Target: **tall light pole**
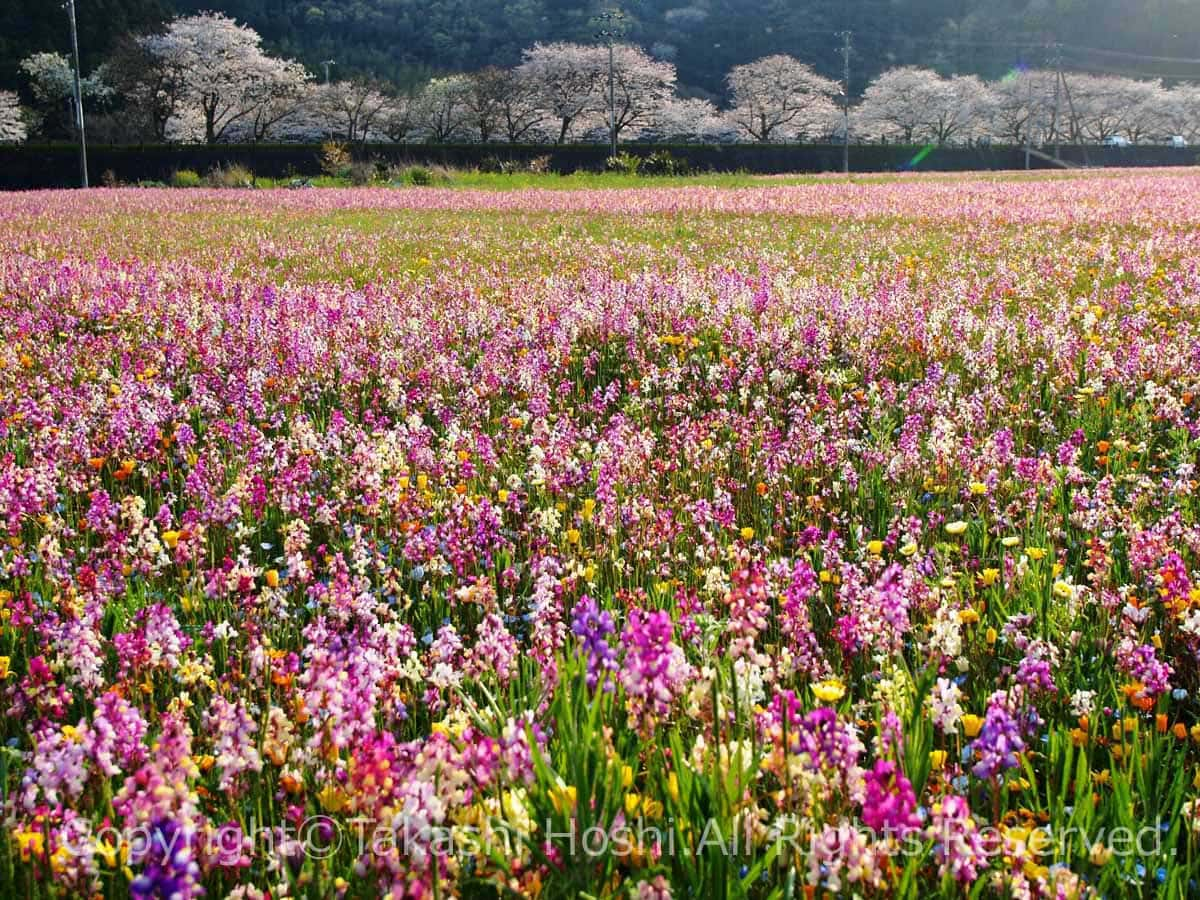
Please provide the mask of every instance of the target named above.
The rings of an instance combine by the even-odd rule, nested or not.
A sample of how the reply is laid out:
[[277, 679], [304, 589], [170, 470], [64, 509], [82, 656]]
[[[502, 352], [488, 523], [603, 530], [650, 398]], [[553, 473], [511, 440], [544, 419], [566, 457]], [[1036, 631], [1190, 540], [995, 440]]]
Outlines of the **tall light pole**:
[[[610, 155], [614, 158], [617, 154], [617, 136], [615, 104], [614, 40], [621, 35], [618, 27], [607, 27], [598, 32], [596, 36], [607, 41], [608, 49], [608, 102], [610, 145]], [[612, 11], [599, 14], [595, 17], [598, 21], [609, 23], [618, 23], [624, 19], [624, 14], [618, 11]]]
[[329, 85], [330, 81], [330, 67], [336, 65], [336, 61], [332, 59], [329, 59], [321, 62], [324, 68], [324, 81], [325, 85]]
[[89, 184], [86, 153], [86, 143], [84, 119], [81, 92], [80, 65], [74, 0], [66, 0], [71, 36], [73, 59], [73, 65], [74, 113], [79, 141], [79, 155], [81, 187], [88, 188]]

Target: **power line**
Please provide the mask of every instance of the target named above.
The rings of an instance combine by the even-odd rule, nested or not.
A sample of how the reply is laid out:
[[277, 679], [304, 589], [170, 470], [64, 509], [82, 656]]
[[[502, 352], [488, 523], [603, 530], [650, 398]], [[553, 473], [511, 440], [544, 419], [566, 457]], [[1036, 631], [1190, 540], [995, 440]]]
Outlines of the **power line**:
[[1107, 50], [1099, 48], [1092, 48], [1075, 45], [1063, 44], [1063, 49], [1078, 52], [1113, 56], [1149, 62], [1158, 62], [1189, 65], [1200, 65], [1200, 58], [1173, 57], [1142, 54], [1126, 51]]

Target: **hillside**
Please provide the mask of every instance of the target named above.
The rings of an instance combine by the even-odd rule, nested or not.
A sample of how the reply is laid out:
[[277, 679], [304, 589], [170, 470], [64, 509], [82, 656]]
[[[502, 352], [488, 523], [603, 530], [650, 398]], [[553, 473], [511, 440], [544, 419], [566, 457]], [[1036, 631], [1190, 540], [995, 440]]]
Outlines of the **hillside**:
[[[929, 65], [947, 71], [973, 71], [993, 78], [1017, 66], [1049, 64], [1053, 39], [1071, 42], [1063, 54], [1068, 67], [1126, 74], [1200, 78], [1200, 65], [1173, 64], [1143, 57], [1200, 57], [1200, 0], [737, 0], [632, 0], [623, 5], [627, 38], [676, 63], [682, 88], [692, 94], [718, 94], [729, 67], [772, 52], [787, 52], [811, 62], [826, 75], [841, 77], [841, 30], [853, 32], [852, 87], [856, 92], [883, 67], [906, 63]], [[275, 51], [300, 58], [316, 73], [324, 59], [336, 60], [335, 77], [367, 73], [402, 83], [421, 80], [429, 74], [517, 62], [522, 48], [540, 39], [593, 40], [598, 26], [592, 17], [606, 5], [564, 0], [135, 0], [91, 0], [78, 6], [80, 38], [86, 66], [97, 63], [121, 32], [149, 28], [168, 15], [215, 8], [255, 27]], [[35, 0], [8, 0], [0, 14], [0, 85], [14, 82], [16, 61], [36, 49], [67, 49], [66, 14]]]

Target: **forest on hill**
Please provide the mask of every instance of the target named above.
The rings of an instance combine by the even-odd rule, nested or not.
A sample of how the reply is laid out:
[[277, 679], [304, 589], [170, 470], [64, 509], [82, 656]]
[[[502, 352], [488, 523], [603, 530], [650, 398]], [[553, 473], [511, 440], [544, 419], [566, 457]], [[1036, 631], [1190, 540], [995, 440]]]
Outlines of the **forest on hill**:
[[[298, 59], [318, 75], [325, 60], [334, 60], [333, 77], [374, 76], [402, 85], [419, 83], [434, 75], [518, 63], [522, 49], [538, 41], [561, 40], [593, 42], [602, 26], [596, 15], [619, 7], [624, 39], [675, 65], [682, 94], [718, 99], [724, 92], [723, 79], [732, 66], [773, 53], [788, 53], [809, 63], [824, 76], [842, 77], [842, 32], [851, 32], [851, 91], [856, 94], [880, 71], [906, 63], [994, 78], [1016, 68], [1052, 66], [1057, 54], [1069, 69], [1139, 77], [1198, 78], [1200, 51], [1200, 0], [631, 0], [582, 3], [577, 0], [78, 0], [77, 12], [85, 72], [104, 59], [123, 34], [153, 30], [173, 15], [209, 10], [221, 11], [258, 30], [270, 51]], [[66, 14], [56, 5], [37, 0], [8, 0], [0, 11], [0, 87], [18, 84], [18, 61], [34, 51], [69, 49]]]

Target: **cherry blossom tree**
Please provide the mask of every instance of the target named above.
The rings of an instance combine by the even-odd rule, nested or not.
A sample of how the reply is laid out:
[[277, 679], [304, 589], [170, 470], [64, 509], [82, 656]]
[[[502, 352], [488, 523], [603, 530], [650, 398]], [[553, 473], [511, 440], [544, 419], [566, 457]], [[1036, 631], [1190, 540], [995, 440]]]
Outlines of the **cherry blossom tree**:
[[430, 80], [416, 97], [413, 116], [416, 127], [433, 143], [443, 143], [464, 135], [468, 129], [469, 115], [467, 98], [471, 91], [471, 80], [462, 74]]
[[1166, 92], [1162, 100], [1161, 120], [1163, 124], [1163, 136], [1169, 138], [1175, 136], [1183, 137], [1189, 144], [1200, 142], [1200, 85], [1183, 83], [1175, 86]]
[[392, 142], [405, 142], [417, 129], [416, 118], [417, 104], [415, 94], [407, 93], [388, 96], [385, 104], [378, 117], [378, 128]]
[[801, 138], [828, 130], [838, 111], [832, 99], [841, 93], [837, 83], [818, 75], [809, 66], [790, 56], [777, 54], [732, 69], [726, 78], [732, 99], [730, 118], [748, 135], [755, 140], [765, 142], [781, 137]]
[[546, 115], [558, 123], [556, 143], [563, 144], [576, 121], [587, 114], [604, 108], [600, 88], [607, 71], [607, 52], [606, 48], [561, 42], [543, 44], [539, 43], [525, 50], [517, 73], [534, 90], [537, 105], [546, 111]]
[[1068, 113], [1068, 104], [1061, 95], [1059, 112], [1056, 122], [1053, 115], [1056, 72], [1041, 70], [1027, 70], [1017, 72], [990, 84], [985, 127], [988, 134], [1002, 142], [1020, 144], [1028, 139], [1039, 144], [1049, 136], [1052, 122], [1059, 133], [1070, 132], [1074, 127]]
[[[618, 137], [626, 130], [637, 130], [651, 125], [660, 109], [673, 99], [676, 79], [675, 67], [669, 63], [654, 59], [637, 47], [624, 44], [613, 46], [613, 129]], [[602, 48], [603, 66], [599, 81], [604, 113], [608, 114], [607, 79], [607, 48]]]
[[975, 76], [940, 77], [935, 71], [914, 67], [900, 67], [883, 72], [868, 86], [854, 115], [855, 130], [860, 134], [875, 138], [898, 140], [905, 143], [930, 142], [941, 144], [981, 133], [988, 105], [989, 92], [987, 86]]
[[[295, 97], [307, 76], [299, 63], [269, 57], [261, 50], [261, 38], [256, 32], [219, 13], [204, 13], [172, 20], [163, 34], [149, 35], [141, 39], [142, 46], [161, 62], [173, 84], [171, 89], [179, 99], [179, 107], [191, 107], [183, 118], [187, 122], [200, 123], [205, 143], [213, 143], [223, 138], [234, 123], [251, 117], [265, 104], [278, 104], [285, 97]], [[192, 125], [179, 130], [187, 131], [196, 126]]]
[[25, 123], [23, 119], [17, 95], [10, 91], [0, 91], [0, 143], [22, 143], [27, 136]]
[[1136, 141], [1161, 134], [1164, 125], [1161, 119], [1164, 90], [1159, 80], [1141, 80], [1117, 76], [1081, 74], [1070, 76], [1075, 113], [1078, 121], [1078, 129], [1083, 139], [1099, 143], [1119, 135]]
[[921, 131], [926, 121], [925, 101], [933, 86], [939, 79], [934, 71], [911, 66], [889, 69], [874, 79], [865, 89], [861, 101], [852, 114], [852, 128], [856, 134], [873, 139], [885, 139], [911, 143], [920, 139]]
[[384, 121], [392, 100], [378, 83], [363, 79], [354, 79], [319, 86], [313, 93], [312, 103], [322, 121], [329, 132], [351, 142], [365, 142], [373, 130], [384, 134]]
[[696, 98], [683, 99], [673, 98], [660, 105], [655, 112], [651, 129], [660, 139], [668, 141], [685, 140], [711, 141], [725, 135], [732, 127], [710, 101]]

